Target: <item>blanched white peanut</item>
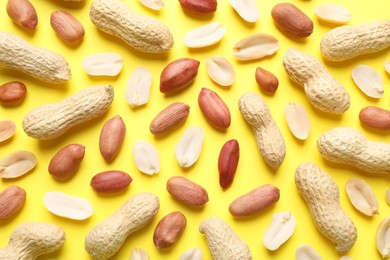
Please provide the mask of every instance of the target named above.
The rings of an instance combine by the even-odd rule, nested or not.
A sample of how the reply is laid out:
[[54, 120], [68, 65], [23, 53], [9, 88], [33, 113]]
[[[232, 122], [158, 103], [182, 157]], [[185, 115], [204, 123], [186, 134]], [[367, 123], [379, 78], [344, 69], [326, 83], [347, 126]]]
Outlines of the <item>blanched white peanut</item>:
[[185, 251], [185, 252], [180, 255], [179, 260], [202, 260], [202, 255], [203, 257], [202, 250], [199, 248], [192, 248]]
[[233, 48], [233, 54], [236, 59], [245, 61], [250, 60], [259, 59], [274, 54], [279, 48], [279, 40], [273, 36], [265, 33], [257, 33], [243, 38], [236, 43]]
[[315, 14], [319, 20], [331, 23], [338, 24], [344, 24], [348, 22], [352, 19], [352, 14], [345, 8], [344, 7], [337, 4], [321, 4], [314, 9]]
[[363, 93], [369, 97], [374, 98], [380, 98], [383, 94], [384, 93], [382, 77], [376, 70], [371, 67], [367, 65], [357, 65], [352, 71], [352, 78], [355, 83]]
[[0, 159], [0, 178], [6, 178], [4, 179], [12, 178], [16, 178], [28, 173], [36, 166], [37, 162], [37, 158], [32, 152], [20, 150], [12, 153]]
[[257, 21], [260, 17], [260, 13], [255, 0], [229, 0], [230, 5], [232, 6], [241, 18], [248, 22], [253, 23]]
[[376, 236], [376, 243], [377, 249], [384, 259], [389, 257], [390, 255], [390, 218], [389, 216], [387, 217], [381, 221], [377, 229]]
[[149, 256], [145, 249], [141, 248], [134, 248], [131, 253], [130, 258], [130, 260], [149, 260]]
[[352, 178], [347, 181], [346, 186], [346, 190], [348, 197], [355, 208], [362, 213], [368, 216], [372, 216], [375, 214], [379, 214], [378, 209], [379, 211], [379, 204], [377, 200], [374, 192], [367, 182], [362, 179], [356, 178]]
[[0, 142], [2, 142], [11, 138], [16, 132], [16, 125], [14, 121], [10, 120], [1, 120], [0, 123]]
[[93, 214], [94, 210], [92, 206], [86, 199], [77, 197], [71, 196], [65, 193], [58, 191], [52, 191], [50, 192], [46, 192], [44, 196], [44, 204], [48, 211], [58, 216], [71, 219], [78, 220], [83, 220], [89, 218]]
[[223, 37], [225, 35], [226, 29], [220, 22], [212, 22], [212, 23], [198, 27], [194, 29], [193, 29], [186, 34], [184, 38], [184, 43], [187, 47], [192, 48], [200, 48], [210, 46], [215, 44], [219, 42]]
[[146, 7], [156, 11], [161, 10], [164, 6], [164, 1], [162, 0], [138, 0], [140, 3]]
[[198, 126], [191, 126], [186, 130], [181, 138], [174, 148], [175, 155], [178, 162], [181, 167], [190, 167], [199, 159], [203, 144], [204, 138], [204, 133], [202, 128]]
[[308, 244], [303, 244], [298, 247], [296, 251], [296, 260], [322, 260], [322, 257]]
[[235, 72], [234, 68], [230, 62], [225, 58], [221, 56], [212, 56], [214, 57], [207, 58], [205, 59], [206, 67], [208, 74], [213, 81], [218, 84], [225, 87], [229, 86], [233, 84], [235, 80]]
[[287, 123], [288, 126], [292, 134], [297, 138], [301, 140], [306, 140], [309, 136], [309, 134], [311, 129], [310, 120], [307, 113], [306, 109], [300, 104], [296, 102], [289, 102], [285, 107], [285, 116]]
[[266, 230], [264, 234], [262, 239], [263, 243], [267, 249], [273, 251], [277, 249], [291, 237], [294, 232], [296, 224], [296, 220], [295, 216], [290, 213], [292, 212], [280, 212], [274, 214], [271, 223]]
[[111, 52], [104, 52], [98, 53], [91, 54], [86, 57], [82, 60], [82, 66], [85, 72], [90, 75], [95, 76], [114, 76], [118, 75], [121, 71], [123, 66], [123, 58], [119, 54]]
[[147, 68], [143, 66], [138, 66], [140, 67], [135, 68], [128, 79], [126, 87], [125, 96], [127, 102], [132, 108], [146, 104], [149, 100], [150, 96], [150, 92], [152, 85], [152, 74]]
[[137, 169], [146, 174], [153, 175], [153, 174], [157, 174], [160, 170], [160, 161], [157, 149], [151, 144], [143, 140], [139, 140], [134, 143], [132, 150], [134, 159]]

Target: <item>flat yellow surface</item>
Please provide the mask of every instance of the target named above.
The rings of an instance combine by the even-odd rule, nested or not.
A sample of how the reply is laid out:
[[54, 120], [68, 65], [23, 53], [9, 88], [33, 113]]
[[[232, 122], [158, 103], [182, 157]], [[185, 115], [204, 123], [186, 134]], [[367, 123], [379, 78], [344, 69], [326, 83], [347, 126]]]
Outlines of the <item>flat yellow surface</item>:
[[[351, 107], [341, 116], [330, 116], [315, 110], [306, 99], [303, 89], [290, 81], [282, 66], [282, 59], [285, 51], [292, 47], [305, 51], [323, 61], [319, 49], [319, 42], [323, 35], [335, 26], [319, 22], [314, 13], [314, 8], [320, 4], [329, 3], [328, 0], [290, 1], [306, 13], [314, 22], [314, 32], [309, 38], [299, 41], [292, 40], [276, 29], [270, 14], [272, 7], [280, 1], [256, 1], [262, 17], [255, 24], [248, 24], [241, 19], [227, 1], [219, 1], [217, 11], [214, 15], [203, 18], [185, 13], [177, 1], [165, 0], [165, 7], [159, 12], [149, 10], [135, 0], [124, 1], [137, 12], [160, 19], [172, 30], [175, 42], [173, 49], [165, 55], [145, 55], [133, 50], [118, 39], [101, 32], [90, 21], [88, 14], [91, 0], [85, 0], [81, 3], [66, 3], [59, 0], [32, 0], [39, 17], [38, 27], [32, 32], [27, 32], [12, 23], [5, 11], [6, 0], [0, 2], [0, 30], [14, 33], [33, 44], [62, 54], [69, 61], [73, 79], [62, 85], [46, 84], [15, 72], [0, 70], [0, 84], [15, 80], [24, 81], [28, 90], [25, 100], [17, 107], [0, 107], [0, 119], [10, 119], [15, 121], [18, 127], [16, 135], [10, 140], [0, 144], [0, 158], [18, 150], [29, 150], [37, 156], [38, 164], [32, 172], [18, 179], [0, 181], [0, 191], [11, 185], [18, 185], [27, 191], [27, 200], [21, 212], [12, 220], [0, 224], [0, 248], [8, 243], [9, 236], [15, 227], [27, 221], [38, 221], [57, 224], [66, 231], [67, 241], [59, 251], [43, 256], [38, 259], [91, 259], [84, 248], [84, 238], [94, 226], [109, 216], [133, 195], [143, 191], [148, 191], [158, 195], [161, 205], [159, 212], [149, 225], [129, 237], [120, 250], [112, 259], [128, 259], [133, 248], [144, 248], [149, 254], [151, 259], [176, 259], [188, 248], [201, 247], [205, 259], [211, 259], [205, 236], [199, 233], [198, 226], [206, 217], [217, 216], [225, 220], [241, 238], [247, 242], [254, 259], [294, 259], [297, 247], [303, 244], [309, 244], [325, 259], [339, 259], [342, 255], [336, 252], [333, 245], [316, 230], [307, 206], [298, 193], [294, 180], [295, 169], [303, 161], [314, 162], [329, 174], [339, 185], [341, 206], [353, 220], [358, 230], [358, 238], [353, 248], [345, 254], [355, 259], [381, 259], [376, 247], [375, 237], [378, 224], [390, 213], [390, 209], [385, 200], [385, 192], [389, 185], [389, 178], [385, 176], [370, 176], [350, 167], [345, 167], [326, 162], [316, 150], [316, 140], [320, 134], [337, 126], [349, 126], [359, 129], [370, 140], [390, 142], [389, 132], [374, 131], [361, 125], [357, 114], [364, 106], [375, 105], [390, 109], [390, 79], [384, 68], [384, 62], [389, 58], [388, 51], [355, 59], [349, 62], [338, 64], [325, 64], [333, 76], [341, 82], [351, 95]], [[50, 141], [39, 141], [27, 136], [21, 126], [22, 119], [29, 110], [41, 104], [56, 102], [86, 87], [111, 83], [115, 88], [115, 99], [108, 112], [99, 118], [71, 130], [61, 137]], [[257, 148], [253, 133], [239, 112], [237, 101], [245, 91], [255, 91], [264, 97], [284, 137], [287, 149], [286, 158], [278, 171], [272, 171], [264, 162]], [[236, 198], [259, 186], [271, 183], [280, 189], [280, 199], [276, 205], [250, 218], [236, 219], [228, 213], [228, 206]], [[182, 57], [196, 58], [200, 61], [199, 73], [192, 85], [177, 94], [167, 96], [159, 92], [159, 77], [162, 70], [169, 62]], [[43, 197], [46, 192], [54, 190], [85, 198], [93, 205], [95, 212], [88, 220], [78, 221], [60, 218], [50, 213], [43, 205]], [[259, 32], [270, 33], [280, 40], [280, 49], [273, 56], [249, 62], [239, 62], [233, 56], [232, 47], [240, 38]], [[51, 157], [63, 147], [71, 143], [80, 143], [86, 146], [85, 157], [77, 174], [69, 182], [61, 183], [50, 177], [47, 169]], [[197, 97], [202, 86], [217, 91], [229, 107], [233, 122], [227, 131], [218, 131], [207, 123], [198, 106]], [[183, 205], [173, 199], [165, 189], [166, 180], [175, 175], [183, 176], [203, 186], [208, 192], [210, 200], [202, 209], [193, 209]], [[98, 143], [101, 128], [107, 120], [118, 114], [124, 119], [127, 127], [125, 142], [117, 158], [110, 164], [105, 162], [99, 152]], [[189, 169], [180, 169], [172, 150], [187, 128], [194, 125], [200, 125], [206, 134], [200, 159]], [[149, 132], [149, 123], [159, 111], [175, 101], [182, 101], [190, 104], [191, 110], [185, 123], [166, 136], [156, 137]], [[183, 234], [171, 249], [157, 250], [153, 243], [153, 231], [160, 219], [174, 210], [180, 210], [187, 218], [187, 226]], [[274, 213], [289, 211], [298, 218], [296, 228], [291, 238], [277, 250], [273, 252], [268, 251], [262, 243], [262, 237]], [[83, 42], [75, 47], [69, 47], [58, 38], [49, 23], [50, 13], [60, 9], [67, 10], [79, 19], [85, 27], [86, 33]], [[379, 214], [368, 218], [354, 209], [345, 192], [345, 183], [352, 177], [362, 178], [371, 185], [379, 202]], [[125, 89], [128, 78], [134, 69], [141, 65], [146, 67], [153, 73], [153, 84], [149, 102], [144, 106], [133, 110], [125, 101]], [[90, 77], [81, 68], [82, 59], [92, 53], [109, 51], [119, 53], [124, 59], [123, 71], [116, 77]], [[218, 181], [217, 161], [220, 149], [225, 142], [234, 138], [238, 140], [241, 152], [237, 172], [232, 186], [225, 191], [220, 188]], [[111, 196], [100, 196], [93, 191], [89, 184], [92, 177], [99, 172], [113, 169], [122, 170], [130, 174], [134, 180], [125, 192]], [[228, 29], [221, 42], [211, 47], [197, 50], [188, 49], [183, 42], [184, 35], [193, 28], [218, 20]], [[351, 76], [352, 69], [359, 64], [370, 65], [382, 75], [385, 92], [382, 98], [375, 100], [366, 97], [353, 82]], [[358, 1], [346, 0], [341, 3], [354, 15], [350, 25], [378, 19], [389, 19], [389, 0]], [[148, 176], [138, 171], [133, 160], [132, 149], [134, 142], [142, 139], [151, 143], [158, 149], [161, 161], [161, 172], [153, 176]], [[289, 102], [299, 102], [307, 108], [312, 126], [309, 138], [303, 141], [296, 140], [289, 130], [284, 117], [284, 107]], [[224, 88], [213, 83], [206, 72], [205, 59], [214, 55], [224, 56], [233, 64], [236, 72], [236, 81], [230, 88]], [[281, 82], [275, 96], [264, 95], [255, 82], [255, 70], [258, 65], [276, 74]]]

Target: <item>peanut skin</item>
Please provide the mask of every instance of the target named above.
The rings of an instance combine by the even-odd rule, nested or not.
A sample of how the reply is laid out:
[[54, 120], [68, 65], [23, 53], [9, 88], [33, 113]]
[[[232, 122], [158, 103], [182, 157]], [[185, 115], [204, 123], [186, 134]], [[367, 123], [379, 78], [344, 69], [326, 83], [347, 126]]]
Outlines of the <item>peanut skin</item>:
[[64, 181], [70, 179], [77, 171], [84, 157], [85, 151], [85, 147], [80, 144], [71, 144], [64, 147], [54, 155], [49, 164], [48, 170], [51, 175], [57, 180]]

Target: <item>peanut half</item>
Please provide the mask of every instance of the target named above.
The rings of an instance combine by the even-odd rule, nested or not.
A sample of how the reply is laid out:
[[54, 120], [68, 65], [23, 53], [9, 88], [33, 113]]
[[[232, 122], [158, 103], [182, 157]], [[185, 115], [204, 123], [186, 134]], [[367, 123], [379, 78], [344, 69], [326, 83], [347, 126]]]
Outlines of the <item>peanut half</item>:
[[347, 23], [352, 19], [352, 15], [349, 10], [344, 7], [337, 4], [319, 4], [314, 10], [314, 12], [318, 19], [322, 21], [334, 24], [343, 24]]
[[378, 73], [375, 69], [367, 65], [357, 65], [352, 71], [352, 78], [354, 82], [363, 93], [369, 97], [374, 98], [379, 98], [383, 95], [384, 91], [383, 86], [383, 82], [382, 75]]
[[357, 240], [357, 230], [352, 220], [343, 210], [340, 205], [340, 197], [338, 187], [336, 183], [328, 174], [313, 163], [305, 162], [299, 165], [295, 172], [295, 181], [298, 191], [306, 203], [310, 211], [313, 220], [319, 232], [335, 244], [336, 251], [341, 252], [345, 252], [351, 249]]
[[76, 220], [83, 220], [88, 218], [92, 215], [94, 211], [93, 207], [86, 199], [73, 196], [67, 194], [59, 191], [52, 191], [50, 192], [46, 192], [44, 196], [44, 205], [48, 211], [58, 216], [65, 218]]
[[224, 87], [227, 87], [233, 84], [235, 80], [235, 72], [234, 68], [230, 62], [225, 58], [221, 56], [212, 56], [214, 57], [206, 58], [205, 60], [207, 72], [211, 79], [216, 83]]
[[196, 163], [200, 156], [202, 150], [204, 138], [204, 132], [202, 128], [198, 126], [192, 126], [187, 128], [181, 138], [176, 145], [174, 149], [175, 156], [180, 166], [186, 168], [191, 166]]
[[295, 230], [296, 223], [296, 219], [294, 215], [289, 212], [279, 212], [274, 214], [272, 220], [270, 224], [263, 235], [263, 240], [262, 238], [263, 243], [268, 250], [273, 251], [277, 249], [289, 239], [293, 234]]
[[293, 48], [291, 48], [286, 51], [283, 60], [283, 65], [285, 70], [292, 81], [303, 87], [306, 95], [312, 105], [317, 109], [326, 113], [335, 114], [342, 114], [350, 107], [350, 97], [348, 93], [341, 83], [334, 78], [323, 64], [314, 57], [306, 53]]
[[351, 166], [366, 172], [374, 174], [390, 174], [390, 144], [388, 143], [368, 140], [359, 130], [348, 127], [336, 127], [320, 135], [317, 140], [317, 149], [324, 158], [332, 162]]
[[150, 259], [148, 254], [146, 250], [142, 248], [134, 248], [131, 252], [130, 256], [130, 260], [148, 260]]
[[353, 206], [359, 211], [364, 214], [368, 216], [372, 216], [375, 214], [379, 214], [379, 204], [377, 200], [374, 192], [368, 183], [362, 179], [356, 178], [352, 178], [347, 181], [346, 186], [346, 191], [349, 199]]
[[205, 234], [212, 257], [216, 260], [236, 259], [245, 260], [252, 260], [252, 255], [248, 246], [245, 241], [240, 238], [234, 231], [224, 220], [217, 217], [209, 217], [204, 220], [200, 223], [199, 228], [200, 233]]
[[190, 248], [181, 254], [178, 260], [202, 260], [203, 258], [203, 254], [201, 249], [199, 248]]
[[255, 0], [229, 0], [229, 2], [232, 7], [243, 20], [250, 23], [255, 23], [260, 17], [260, 13], [257, 5]]
[[184, 39], [184, 43], [186, 47], [193, 48], [201, 48], [213, 45], [221, 41], [226, 32], [226, 28], [219, 22], [212, 22], [212, 23], [195, 28], [185, 34]]
[[390, 255], [390, 238], [389, 234], [390, 230], [390, 217], [388, 216], [381, 221], [377, 229], [376, 234], [376, 244], [378, 252], [380, 253], [383, 259], [388, 258]]
[[12, 153], [0, 159], [0, 178], [10, 179], [17, 178], [26, 174], [33, 170], [37, 163], [37, 158], [32, 152], [20, 150]]
[[137, 66], [133, 71], [128, 79], [126, 87], [125, 97], [128, 104], [133, 108], [146, 104], [149, 100], [150, 96], [150, 92], [152, 85], [152, 74], [146, 67], [142, 66]]
[[141, 52], [152, 53], [160, 53], [169, 51], [173, 46], [174, 43], [172, 34], [168, 27], [158, 20], [154, 18], [139, 14], [134, 11], [125, 3], [119, 0], [93, 0], [90, 9], [89, 15], [92, 22], [102, 31], [119, 38], [133, 48]]
[[313, 247], [312, 247], [308, 244], [303, 244], [299, 246], [298, 247], [296, 250], [296, 260], [322, 260], [322, 257], [315, 251]]
[[114, 96], [114, 88], [109, 85], [107, 86], [97, 86], [86, 88], [56, 103], [46, 104], [36, 107], [26, 114], [23, 120], [22, 126], [26, 134], [34, 138], [44, 140], [53, 139], [62, 135], [74, 126], [96, 118], [100, 116], [107, 111], [113, 100]]
[[18, 71], [45, 82], [56, 84], [65, 82], [71, 79], [71, 73], [69, 65], [66, 59], [62, 56], [47, 49], [34, 46], [18, 36], [7, 32], [0, 32], [0, 67]]
[[160, 172], [160, 160], [158, 152], [154, 145], [146, 141], [142, 140], [139, 140], [134, 143], [132, 150], [133, 155], [134, 159], [137, 169], [143, 173], [150, 175], [156, 174]]
[[286, 147], [284, 139], [279, 128], [271, 115], [269, 108], [264, 99], [258, 94], [254, 92], [247, 92], [240, 97], [238, 103], [240, 112], [244, 118], [251, 127], [255, 135], [257, 145], [264, 160], [269, 166], [275, 170], [279, 168], [284, 160], [286, 152]]
[[242, 61], [246, 61], [258, 59], [268, 56], [273, 55], [279, 48], [279, 40], [273, 36], [269, 34], [263, 33], [257, 33], [245, 37], [239, 40], [233, 47], [233, 54], [235, 58]]
[[14, 136], [16, 132], [16, 124], [14, 121], [10, 120], [1, 120], [0, 123], [0, 142], [4, 142], [4, 141], [8, 140]]

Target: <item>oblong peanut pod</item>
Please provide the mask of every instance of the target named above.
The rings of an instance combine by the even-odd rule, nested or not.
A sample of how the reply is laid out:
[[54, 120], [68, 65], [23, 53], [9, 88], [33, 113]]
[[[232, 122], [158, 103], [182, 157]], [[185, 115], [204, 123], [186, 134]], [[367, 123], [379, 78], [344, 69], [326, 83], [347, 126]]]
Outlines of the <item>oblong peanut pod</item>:
[[329, 61], [340, 62], [352, 59], [359, 56], [378, 52], [390, 47], [390, 20], [380, 20], [367, 22], [357, 25], [348, 25], [335, 28], [325, 34], [320, 43], [320, 48], [323, 58]]
[[290, 79], [299, 85], [304, 87], [305, 94], [311, 104], [317, 109], [324, 112], [332, 114], [342, 114], [350, 107], [350, 96], [346, 89], [342, 86], [340, 82], [335, 79], [321, 62], [314, 57], [306, 53], [293, 48], [286, 51], [283, 60], [283, 66]]
[[71, 73], [69, 65], [66, 59], [61, 55], [47, 49], [35, 46], [20, 37], [8, 32], [0, 32], [0, 67], [21, 72], [45, 82], [52, 83], [63, 83], [71, 79]]
[[199, 229], [200, 233], [205, 234], [207, 239], [209, 249], [214, 260], [238, 259], [243, 260], [248, 260], [253, 259], [249, 248], [245, 241], [243, 241], [225, 221], [217, 217], [209, 217], [201, 222]]
[[351, 249], [357, 240], [357, 230], [352, 220], [343, 210], [340, 205], [339, 189], [335, 181], [323, 170], [313, 163], [305, 162], [299, 165], [295, 172], [295, 183], [300, 194], [306, 203], [310, 211], [313, 220], [319, 232], [335, 244], [336, 251], [341, 252], [345, 252]]
[[125, 241], [129, 235], [142, 228], [150, 222], [158, 212], [160, 205], [158, 197], [152, 193], [146, 192], [141, 192], [129, 199], [115, 212], [109, 217], [94, 227], [87, 235], [85, 239], [85, 250], [95, 259], [101, 259], [99, 260], [107, 259], [114, 255], [118, 251], [119, 251]]
[[256, 138], [258, 148], [265, 162], [274, 169], [278, 169], [284, 160], [286, 152], [286, 147], [284, 139], [279, 128], [271, 115], [269, 108], [264, 99], [258, 94], [254, 92], [248, 92], [241, 96], [238, 103], [240, 111], [247, 122], [252, 128]]
[[23, 129], [28, 136], [38, 139], [44, 140], [53, 139], [60, 136], [74, 126], [98, 117], [107, 111], [113, 100], [114, 96], [114, 88], [110, 85], [105, 86], [97, 86], [86, 88], [58, 102], [39, 106], [33, 109], [25, 115], [22, 125]]
[[168, 51], [172, 48], [174, 43], [172, 34], [168, 27], [155, 18], [145, 16], [137, 13], [122, 1], [118, 0], [94, 0], [91, 5], [89, 15], [92, 22], [102, 31], [119, 38], [130, 46], [139, 51], [149, 53], [160, 53]]
[[390, 174], [390, 143], [381, 142], [368, 140], [359, 130], [348, 127], [336, 127], [320, 135], [317, 140], [317, 149], [324, 158], [334, 163], [342, 164], [352, 166], [365, 172], [376, 174]]
[[17, 226], [11, 234], [8, 245], [0, 250], [0, 259], [4, 260], [15, 259], [26, 259], [32, 260], [37, 258], [38, 256], [56, 251], [65, 243], [66, 237], [65, 231], [57, 225], [40, 222], [27, 222]]

